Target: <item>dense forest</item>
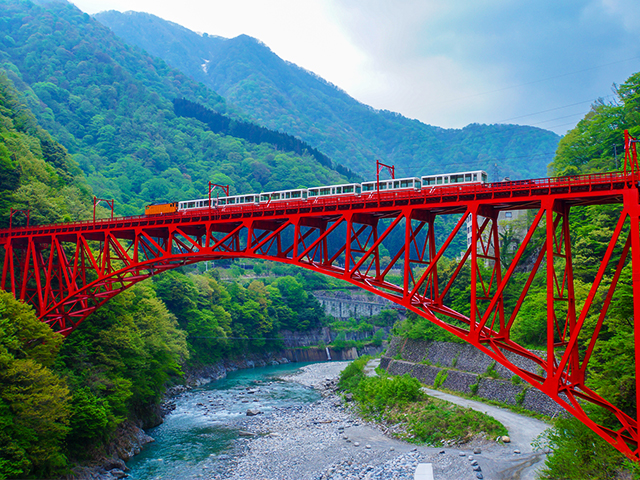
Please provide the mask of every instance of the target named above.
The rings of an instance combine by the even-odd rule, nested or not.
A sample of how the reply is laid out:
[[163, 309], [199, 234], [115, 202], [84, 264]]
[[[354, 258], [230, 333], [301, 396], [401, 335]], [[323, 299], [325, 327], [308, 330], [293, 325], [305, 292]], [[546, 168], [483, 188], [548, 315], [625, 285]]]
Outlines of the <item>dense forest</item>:
[[284, 132], [300, 138], [341, 164], [370, 180], [375, 174], [375, 158], [394, 165], [399, 176], [403, 177], [481, 168], [490, 173], [492, 182], [506, 176], [515, 179], [544, 177], [560, 138], [555, 133], [538, 128], [515, 125], [470, 125], [462, 129], [445, 129], [425, 124], [393, 112], [376, 110], [359, 102], [340, 89], [314, 74], [280, 58], [258, 40], [244, 35], [229, 39], [194, 32], [146, 13], [109, 11], [96, 14], [95, 18], [110, 28], [128, 43], [139, 47], [213, 89], [247, 114], [252, 121], [271, 129]]

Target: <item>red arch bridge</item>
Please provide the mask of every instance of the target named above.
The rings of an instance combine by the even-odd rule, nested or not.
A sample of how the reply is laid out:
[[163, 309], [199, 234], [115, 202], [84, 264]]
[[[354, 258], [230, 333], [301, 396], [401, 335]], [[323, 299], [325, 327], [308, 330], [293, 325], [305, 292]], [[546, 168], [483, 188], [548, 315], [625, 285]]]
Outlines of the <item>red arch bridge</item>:
[[[471, 344], [543, 392], [633, 460], [639, 460], [637, 420], [591, 390], [586, 383], [588, 367], [624, 266], [632, 262], [634, 291], [640, 291], [640, 211], [637, 168], [628, 172], [478, 185], [452, 186], [417, 192], [388, 192], [370, 196], [325, 198], [312, 201], [240, 206], [163, 215], [132, 217], [0, 230], [2, 254], [1, 287], [34, 306], [41, 320], [65, 335], [111, 298], [140, 281], [169, 269], [202, 261], [236, 257], [266, 259], [296, 265], [346, 281], [381, 296], [425, 318]], [[619, 214], [615, 228], [586, 301], [576, 302], [573, 275], [571, 212], [584, 207], [611, 203]], [[512, 340], [510, 335], [534, 278], [546, 283], [546, 349], [530, 350]], [[529, 220], [522, 229], [517, 246], [501, 252], [499, 214], [526, 210]], [[588, 402], [610, 410], [618, 420], [617, 428], [602, 427], [588, 416], [584, 407]], [[466, 314], [452, 309], [448, 294], [455, 282], [466, 282]], [[506, 308], [505, 296], [517, 271], [526, 272], [526, 284], [517, 288], [515, 307]], [[461, 237], [466, 250], [453, 261], [444, 256]], [[636, 373], [640, 362], [640, 329], [635, 325]], [[640, 318], [640, 294], [633, 298], [635, 318]], [[507, 351], [522, 358], [517, 365], [507, 359]], [[444, 262], [448, 264], [446, 279], [442, 274]], [[590, 314], [598, 321], [584, 322]], [[597, 293], [602, 284], [607, 294]]]

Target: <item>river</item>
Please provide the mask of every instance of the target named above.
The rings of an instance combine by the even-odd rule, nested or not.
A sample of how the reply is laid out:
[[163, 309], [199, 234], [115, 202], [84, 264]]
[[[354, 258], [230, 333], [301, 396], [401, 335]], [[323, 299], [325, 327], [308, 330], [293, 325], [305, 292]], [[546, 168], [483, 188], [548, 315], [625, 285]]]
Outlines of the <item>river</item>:
[[148, 431], [155, 441], [147, 446], [126, 465], [130, 468], [129, 478], [135, 480], [200, 478], [225, 471], [234, 457], [239, 454], [245, 443], [241, 425], [247, 418], [247, 409], [257, 409], [265, 413], [280, 409], [306, 405], [319, 399], [320, 395], [314, 390], [294, 382], [279, 380], [279, 376], [294, 373], [305, 364], [298, 363], [229, 372], [227, 377], [181, 394], [176, 400], [176, 409], [166, 417], [164, 423]]

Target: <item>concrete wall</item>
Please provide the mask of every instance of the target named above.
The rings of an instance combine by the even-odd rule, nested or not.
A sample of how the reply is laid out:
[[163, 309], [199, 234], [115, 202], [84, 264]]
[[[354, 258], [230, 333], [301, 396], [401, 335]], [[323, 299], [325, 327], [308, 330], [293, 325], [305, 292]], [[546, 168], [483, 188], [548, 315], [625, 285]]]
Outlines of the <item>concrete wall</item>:
[[397, 305], [387, 300], [377, 296], [358, 293], [350, 293], [339, 291], [317, 291], [313, 293], [316, 298], [325, 309], [327, 314], [339, 319], [347, 319], [351, 317], [357, 318], [362, 317], [370, 317], [390, 308], [397, 308]]
[[[499, 378], [485, 376], [488, 368], [494, 364], [494, 360], [471, 345], [443, 342], [430, 342], [393, 337], [381, 361], [381, 367], [395, 375], [408, 374], [428, 385], [433, 385], [436, 377], [440, 371], [446, 372], [446, 378], [441, 386], [447, 389], [473, 395], [472, 388], [476, 390], [475, 394], [480, 397], [522, 407], [535, 412], [553, 416], [566, 412], [561, 406], [541, 392], [525, 383], [512, 384], [513, 373], [497, 363], [494, 368]], [[507, 359], [521, 368], [525, 368], [531, 371], [538, 371], [536, 363], [506, 352]]]

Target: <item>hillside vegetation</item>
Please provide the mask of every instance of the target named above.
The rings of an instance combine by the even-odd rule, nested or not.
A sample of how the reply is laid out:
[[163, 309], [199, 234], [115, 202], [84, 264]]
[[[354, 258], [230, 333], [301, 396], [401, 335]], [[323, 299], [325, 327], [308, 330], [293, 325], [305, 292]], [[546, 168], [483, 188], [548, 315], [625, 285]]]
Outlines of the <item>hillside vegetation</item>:
[[208, 181], [231, 186], [231, 193], [274, 190], [337, 183], [346, 179], [305, 152], [301, 156], [292, 152], [279, 150], [272, 144], [257, 144], [228, 135], [214, 133], [201, 121], [175, 115], [172, 101], [177, 98], [185, 98], [225, 115], [234, 116], [236, 112], [219, 95], [137, 48], [125, 45], [108, 29], [70, 4], [53, 2], [42, 6], [15, 0], [0, 0], [0, 67], [12, 81], [42, 125], [74, 156], [97, 196], [116, 199], [116, 212], [122, 214], [141, 214], [146, 204], [206, 196]]
[[108, 11], [94, 16], [131, 45], [136, 45], [218, 92], [261, 125], [299, 137], [343, 165], [370, 179], [375, 175], [375, 158], [395, 165], [399, 176], [411, 176], [465, 170], [471, 168], [486, 169], [493, 177], [496, 163], [500, 177], [523, 178], [536, 178], [546, 176], [546, 166], [552, 160], [559, 138], [555, 133], [537, 128], [512, 125], [470, 125], [460, 130], [431, 126], [389, 111], [379, 111], [359, 102], [340, 89], [312, 73], [281, 59], [259, 41], [245, 35], [230, 39], [192, 32], [188, 29], [146, 13]]
[[[88, 218], [91, 204], [90, 190], [76, 163], [63, 147], [58, 143], [40, 126], [30, 110], [21, 103], [19, 96], [4, 73], [0, 69], [0, 226], [4, 227], [8, 226], [10, 209], [31, 209], [31, 223], [49, 223]], [[25, 215], [16, 215], [13, 225], [24, 225], [26, 221]]]

